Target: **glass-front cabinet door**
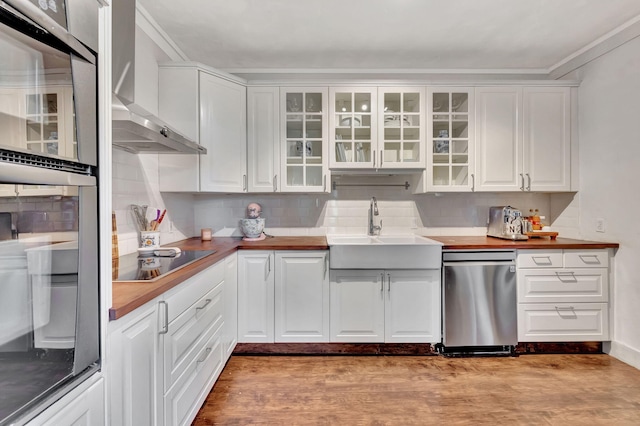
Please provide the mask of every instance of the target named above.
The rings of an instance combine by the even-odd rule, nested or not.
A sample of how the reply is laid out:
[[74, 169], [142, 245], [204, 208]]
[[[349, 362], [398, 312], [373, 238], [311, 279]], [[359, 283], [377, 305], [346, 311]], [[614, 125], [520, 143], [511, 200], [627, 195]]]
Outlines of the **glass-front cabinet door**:
[[428, 110], [427, 114], [430, 130], [427, 140], [428, 151], [427, 160], [427, 191], [474, 191], [473, 144], [474, 127], [473, 88], [456, 88], [430, 87], [427, 91], [428, 100], [427, 105]]
[[324, 88], [281, 88], [281, 108], [283, 108], [281, 131], [283, 142], [281, 146], [281, 158], [282, 192], [329, 192], [328, 176], [327, 139], [327, 106], [328, 90]]
[[377, 88], [357, 87], [359, 88], [338, 87], [340, 88], [330, 88], [330, 107], [329, 128], [332, 129], [330, 136], [330, 159], [329, 164], [331, 168], [370, 168], [375, 167], [374, 156], [377, 149]]
[[378, 115], [380, 119], [378, 125], [378, 157], [374, 161], [376, 168], [424, 168], [424, 109], [423, 105], [424, 95], [424, 88], [415, 87], [395, 88], [389, 88], [379, 88], [378, 95]]

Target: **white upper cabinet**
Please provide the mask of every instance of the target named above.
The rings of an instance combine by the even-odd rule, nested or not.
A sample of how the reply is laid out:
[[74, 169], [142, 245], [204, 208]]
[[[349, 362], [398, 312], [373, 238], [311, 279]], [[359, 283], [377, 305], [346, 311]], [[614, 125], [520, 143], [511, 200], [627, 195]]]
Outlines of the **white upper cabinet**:
[[478, 87], [476, 91], [477, 137], [476, 172], [476, 191], [570, 191], [571, 172], [570, 167], [571, 125], [570, 102], [570, 89], [566, 87]]
[[411, 87], [407, 88], [397, 87], [387, 87], [378, 89], [378, 143], [379, 155], [374, 162], [376, 168], [386, 168], [397, 169], [402, 168], [421, 169], [425, 167], [424, 138], [425, 119], [424, 112], [424, 87]]
[[375, 167], [374, 156], [378, 149], [377, 140], [377, 88], [356, 87], [358, 88], [342, 87], [338, 88], [330, 88], [330, 106], [329, 127], [331, 131], [330, 138], [329, 167], [340, 169], [344, 168], [357, 169]]
[[330, 89], [330, 168], [336, 169], [424, 169], [424, 87], [386, 87], [382, 88], [368, 87], [336, 87]]
[[571, 132], [570, 89], [566, 87], [524, 87], [523, 92], [523, 130], [525, 191], [569, 191], [571, 187], [571, 160], [570, 146]]
[[319, 87], [280, 87], [281, 123], [280, 133], [281, 143], [280, 147], [281, 157], [280, 186], [282, 192], [326, 192], [330, 191], [328, 172], [327, 104], [328, 92], [327, 88]]
[[184, 154], [172, 156], [159, 155], [159, 183], [161, 191], [214, 192], [239, 193], [247, 191], [247, 162], [246, 87], [240, 83], [194, 66], [178, 66], [169, 65], [160, 67], [160, 84], [159, 109], [161, 118], [171, 124], [181, 133], [199, 143], [207, 149], [207, 154]]
[[475, 139], [474, 126], [475, 122], [474, 93], [473, 88], [464, 88], [428, 87], [427, 92], [427, 118], [430, 130], [427, 139], [427, 163], [426, 190], [435, 192], [464, 191], [473, 191], [475, 182], [474, 169], [474, 157]]
[[200, 155], [200, 191], [205, 192], [243, 192], [247, 191], [246, 146], [246, 87], [204, 72], [200, 72], [200, 143], [207, 148], [208, 152]]
[[279, 180], [280, 166], [280, 131], [279, 108], [280, 100], [278, 87], [248, 87], [247, 92], [247, 106], [248, 110], [247, 123], [248, 188], [248, 192], [276, 192], [280, 190]]
[[475, 89], [476, 103], [476, 191], [520, 191], [522, 183], [520, 176], [522, 172], [522, 150], [521, 123], [519, 116], [522, 102], [522, 89], [518, 87], [480, 87]]

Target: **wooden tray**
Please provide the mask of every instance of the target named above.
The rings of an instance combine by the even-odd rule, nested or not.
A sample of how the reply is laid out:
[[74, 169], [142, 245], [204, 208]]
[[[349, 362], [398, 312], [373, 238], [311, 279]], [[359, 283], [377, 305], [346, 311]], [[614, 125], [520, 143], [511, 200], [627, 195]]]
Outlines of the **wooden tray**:
[[533, 232], [525, 232], [524, 234], [528, 236], [530, 238], [535, 238], [550, 237], [551, 240], [555, 240], [558, 236], [558, 232], [546, 231], [537, 231]]

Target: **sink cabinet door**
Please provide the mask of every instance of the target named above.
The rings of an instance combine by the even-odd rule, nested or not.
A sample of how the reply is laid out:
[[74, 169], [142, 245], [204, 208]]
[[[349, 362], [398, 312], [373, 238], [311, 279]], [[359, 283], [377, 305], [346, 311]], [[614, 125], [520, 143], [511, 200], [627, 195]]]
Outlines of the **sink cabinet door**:
[[441, 338], [440, 313], [440, 301], [441, 279], [439, 270], [396, 270], [385, 272], [386, 301], [385, 314], [385, 342], [392, 343], [439, 343]]
[[328, 251], [286, 251], [276, 252], [275, 275], [275, 342], [329, 342], [329, 287], [328, 264]]
[[384, 342], [385, 301], [384, 280], [384, 274], [382, 270], [332, 270], [330, 274], [330, 293], [331, 299], [330, 306], [331, 318], [330, 325], [332, 342], [367, 342], [371, 343]]

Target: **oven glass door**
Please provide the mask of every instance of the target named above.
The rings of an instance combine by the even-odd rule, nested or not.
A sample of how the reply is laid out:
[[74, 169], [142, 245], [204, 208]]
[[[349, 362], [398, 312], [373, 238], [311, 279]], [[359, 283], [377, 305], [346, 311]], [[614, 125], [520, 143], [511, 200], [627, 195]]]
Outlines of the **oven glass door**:
[[[0, 148], [95, 165], [96, 120], [95, 91], [95, 66], [78, 56], [73, 49], [32, 22], [15, 10], [9, 10], [5, 4], [0, 10], [0, 94]], [[84, 154], [78, 143], [87, 145]]]
[[[52, 395], [68, 386], [97, 365], [98, 308], [97, 237], [96, 227], [97, 191], [95, 187], [1, 184], [0, 189], [0, 284], [0, 389], [12, 389], [0, 398], [0, 424], [12, 421], [26, 413], [43, 408], [52, 402]], [[94, 355], [84, 359], [87, 350]]]

